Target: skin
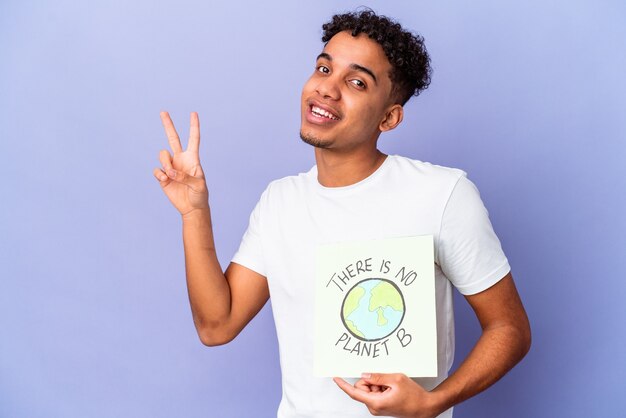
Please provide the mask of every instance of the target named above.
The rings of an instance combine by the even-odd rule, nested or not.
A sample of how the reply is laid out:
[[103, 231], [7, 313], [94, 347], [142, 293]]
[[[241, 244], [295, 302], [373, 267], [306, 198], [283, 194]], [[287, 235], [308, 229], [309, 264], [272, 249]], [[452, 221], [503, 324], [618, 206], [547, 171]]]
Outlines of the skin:
[[[341, 32], [334, 36], [327, 44], [317, 60], [315, 71], [303, 87], [301, 103], [302, 120], [301, 125], [301, 136], [305, 142], [316, 143], [315, 154], [318, 171], [318, 179], [321, 184], [328, 187], [335, 187], [353, 184], [365, 178], [375, 171], [387, 157], [376, 148], [377, 142], [380, 133], [394, 129], [403, 119], [403, 107], [392, 100], [391, 95], [392, 84], [389, 75], [391, 66], [379, 45], [363, 34], [353, 37], [348, 32]], [[331, 110], [341, 118], [337, 121], [323, 122], [311, 121], [308, 116], [313, 103]], [[367, 72], [358, 68], [365, 68], [375, 75], [376, 80]]]
[[218, 261], [214, 242], [206, 182], [199, 158], [200, 130], [198, 116], [195, 112], [191, 114], [190, 133], [187, 149], [183, 151], [179, 137], [167, 112], [161, 112], [161, 118], [173, 155], [168, 150], [162, 150], [159, 155], [162, 167], [154, 169], [153, 173], [168, 198], [180, 213], [182, 217], [187, 287], [194, 323], [200, 339], [207, 346], [221, 345], [231, 341], [260, 310], [269, 298], [269, 291], [266, 278], [260, 274], [232, 262], [224, 273]]
[[[342, 31], [329, 41], [317, 60], [314, 72], [303, 87], [301, 105], [301, 138], [314, 146], [319, 182], [326, 187], [346, 186], [362, 180], [374, 172], [388, 157], [377, 149], [377, 141], [380, 134], [395, 128], [403, 119], [403, 108], [391, 98], [390, 65], [381, 47], [365, 35], [354, 36]], [[190, 136], [187, 149], [183, 150], [178, 135], [168, 114], [162, 111], [161, 117], [173, 155], [168, 150], [162, 150], [159, 155], [162, 167], [154, 170], [154, 175], [168, 198], [182, 216], [187, 284], [194, 322], [201, 341], [210, 346], [224, 344], [232, 340], [260, 310], [269, 298], [267, 278], [234, 262], [222, 273], [215, 250], [206, 182], [199, 158], [200, 129], [197, 113], [191, 113]], [[480, 293], [466, 297], [482, 326], [482, 334], [471, 352], [458, 369], [435, 389], [427, 391], [403, 374], [366, 373], [353, 386], [340, 378], [334, 379], [339, 388], [356, 401], [363, 403], [373, 415], [423, 418], [435, 416], [492, 385], [525, 356], [530, 346], [530, 329], [527, 317], [512, 277], [509, 273], [494, 286]], [[335, 116], [328, 118], [313, 115], [312, 106], [331, 112]]]

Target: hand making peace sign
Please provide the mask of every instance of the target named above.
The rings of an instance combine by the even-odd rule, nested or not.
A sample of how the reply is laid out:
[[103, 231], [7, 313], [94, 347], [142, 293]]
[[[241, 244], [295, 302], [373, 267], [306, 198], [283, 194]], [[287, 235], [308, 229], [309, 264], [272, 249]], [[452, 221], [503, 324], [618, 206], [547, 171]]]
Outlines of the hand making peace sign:
[[200, 164], [199, 155], [200, 134], [198, 113], [191, 112], [190, 123], [190, 131], [187, 149], [183, 151], [180, 140], [168, 112], [161, 112], [161, 118], [173, 156], [165, 149], [160, 151], [159, 156], [162, 168], [155, 168], [153, 173], [159, 182], [163, 190], [176, 209], [184, 216], [197, 209], [208, 208], [208, 190], [204, 174]]

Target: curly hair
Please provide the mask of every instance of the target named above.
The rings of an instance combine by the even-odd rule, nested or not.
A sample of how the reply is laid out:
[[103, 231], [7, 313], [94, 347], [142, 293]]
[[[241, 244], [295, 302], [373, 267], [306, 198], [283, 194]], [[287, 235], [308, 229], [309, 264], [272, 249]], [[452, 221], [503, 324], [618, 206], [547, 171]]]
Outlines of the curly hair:
[[413, 96], [417, 96], [429, 86], [431, 73], [430, 58], [425, 46], [423, 37], [404, 30], [400, 24], [384, 16], [380, 16], [370, 9], [362, 11], [333, 15], [332, 20], [322, 25], [323, 33], [322, 42], [326, 43], [336, 34], [343, 31], [351, 31], [351, 36], [356, 36], [362, 32], [381, 46], [392, 67], [389, 75], [393, 85], [391, 94], [393, 98], [403, 105]]

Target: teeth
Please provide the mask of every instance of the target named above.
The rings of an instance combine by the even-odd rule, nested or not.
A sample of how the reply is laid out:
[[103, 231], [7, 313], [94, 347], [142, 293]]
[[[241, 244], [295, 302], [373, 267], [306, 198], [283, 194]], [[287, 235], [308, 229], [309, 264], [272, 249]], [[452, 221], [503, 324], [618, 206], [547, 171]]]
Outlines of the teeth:
[[316, 106], [312, 106], [312, 112], [317, 115], [320, 116], [335, 120], [338, 120], [339, 118], [327, 111]]

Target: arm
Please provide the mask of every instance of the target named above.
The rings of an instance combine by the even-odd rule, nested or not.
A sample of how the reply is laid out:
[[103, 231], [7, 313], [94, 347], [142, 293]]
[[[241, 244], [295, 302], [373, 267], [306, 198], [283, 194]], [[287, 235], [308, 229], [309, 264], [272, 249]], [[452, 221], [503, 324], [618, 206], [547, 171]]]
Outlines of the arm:
[[196, 210], [183, 217], [183, 237], [185, 254], [187, 285], [194, 322], [199, 336], [203, 344], [211, 346], [224, 344], [235, 338], [239, 333], [261, 309], [270, 297], [266, 278], [250, 269], [235, 263], [231, 263], [225, 273], [223, 273], [216, 255], [211, 224], [210, 209], [202, 210]]
[[512, 277], [510, 273], [489, 289], [474, 295], [465, 297], [473, 309], [480, 323], [482, 330], [481, 336], [469, 355], [452, 375], [433, 390], [443, 405], [442, 411], [471, 397], [486, 389], [500, 379], [522, 359], [530, 349], [531, 341], [531, 333], [528, 319]]
[[201, 341], [207, 345], [219, 345], [231, 341], [259, 311], [270, 297], [266, 277], [233, 262], [224, 274], [216, 256], [208, 197], [208, 192], [204, 175], [199, 159], [199, 149], [200, 137], [198, 116], [195, 112], [191, 114], [190, 136], [187, 150], [183, 151], [178, 135], [167, 112], [162, 112], [161, 117], [173, 155], [166, 150], [160, 152], [161, 169], [154, 169], [154, 174], [168, 198], [182, 216], [187, 285], [194, 323]]
[[353, 386], [341, 379], [335, 378], [337, 384], [354, 399], [363, 402], [374, 415], [391, 415], [399, 417], [434, 417], [451, 407], [477, 394], [490, 386], [502, 377], [525, 356], [529, 349], [531, 339], [529, 322], [510, 273], [493, 286], [478, 294], [466, 297], [477, 316], [482, 328], [481, 336], [471, 352], [458, 369], [436, 388], [429, 392], [403, 374], [366, 374]]

